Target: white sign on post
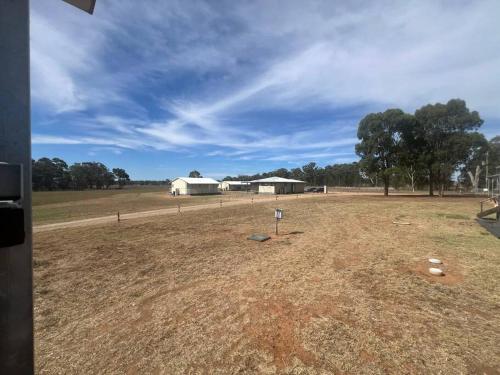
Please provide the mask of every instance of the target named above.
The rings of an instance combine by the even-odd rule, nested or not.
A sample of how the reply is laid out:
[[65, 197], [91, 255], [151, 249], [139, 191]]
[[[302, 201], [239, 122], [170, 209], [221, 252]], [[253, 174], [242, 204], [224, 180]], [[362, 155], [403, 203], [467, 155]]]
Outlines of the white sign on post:
[[275, 211], [276, 224], [275, 231], [276, 235], [278, 235], [278, 223], [283, 217], [283, 210], [278, 208], [276, 208]]

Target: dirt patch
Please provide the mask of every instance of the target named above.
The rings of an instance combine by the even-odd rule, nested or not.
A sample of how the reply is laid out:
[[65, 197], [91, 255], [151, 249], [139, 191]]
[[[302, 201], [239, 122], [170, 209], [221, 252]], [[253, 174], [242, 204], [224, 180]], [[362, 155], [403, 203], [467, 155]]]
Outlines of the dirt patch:
[[[411, 272], [424, 279], [429, 282], [433, 282], [451, 286], [462, 283], [464, 281], [464, 277], [461, 271], [459, 266], [454, 262], [444, 262], [443, 264], [437, 265], [432, 264], [426, 259], [418, 262], [411, 270]], [[445, 274], [441, 276], [436, 276], [429, 273], [429, 268], [440, 268]]]
[[256, 347], [271, 354], [276, 368], [280, 371], [290, 366], [295, 358], [301, 361], [304, 365], [315, 368], [319, 368], [320, 364], [315, 354], [305, 349], [301, 341], [299, 333], [312, 318], [319, 318], [325, 316], [340, 316], [339, 311], [334, 302], [329, 303], [326, 301], [332, 301], [332, 297], [324, 297], [322, 302], [304, 306], [296, 305], [285, 297], [275, 297], [268, 299], [259, 299], [250, 305], [249, 312], [249, 322], [243, 329], [253, 340]]

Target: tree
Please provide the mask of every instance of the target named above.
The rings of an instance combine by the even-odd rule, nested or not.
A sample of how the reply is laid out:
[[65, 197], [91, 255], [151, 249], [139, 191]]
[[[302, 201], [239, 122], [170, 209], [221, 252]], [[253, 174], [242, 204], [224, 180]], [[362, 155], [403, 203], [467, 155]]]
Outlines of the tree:
[[305, 180], [305, 181], [315, 186], [317, 182], [318, 168], [315, 162], [310, 162], [302, 167], [303, 172]]
[[201, 172], [196, 171], [198, 170], [194, 170], [189, 173], [189, 177], [194, 178], [200, 178], [202, 177], [200, 173]]
[[490, 140], [488, 144], [488, 154], [489, 174], [493, 174], [500, 173], [500, 136], [496, 136]]
[[304, 180], [305, 177], [303, 172], [301, 168], [292, 168], [290, 172], [290, 178], [298, 180]]
[[127, 184], [130, 180], [129, 176], [124, 169], [120, 168], [113, 168], [112, 173], [113, 171], [114, 176], [116, 176], [118, 184], [120, 188], [124, 188], [122, 187]]
[[487, 187], [486, 176], [486, 171], [490, 175], [500, 172], [500, 171], [495, 168], [500, 166], [500, 137], [498, 136], [493, 138], [488, 142], [482, 133], [472, 133], [470, 150], [466, 161], [463, 166], [459, 177], [461, 182], [468, 187], [477, 192], [482, 187]]
[[452, 99], [446, 104], [439, 103], [426, 105], [415, 112], [415, 117], [418, 124], [415, 136], [417, 141], [423, 142], [422, 162], [425, 164], [429, 183], [429, 195], [433, 195], [436, 182], [439, 187], [439, 195], [443, 195], [446, 185], [450, 180], [453, 173], [461, 163], [466, 161], [470, 149], [471, 139], [470, 132], [476, 130], [484, 123], [476, 111], [469, 111], [464, 100]]
[[33, 163], [32, 176], [32, 182], [34, 190], [52, 190], [57, 189], [57, 177], [61, 175], [61, 171], [59, 166], [52, 160], [45, 157], [41, 158]]
[[42, 190], [43, 188], [43, 173], [40, 167], [40, 166], [36, 160], [32, 159], [32, 186], [33, 190]]
[[54, 181], [57, 188], [63, 190], [69, 188], [71, 184], [71, 175], [67, 163], [63, 160], [59, 158], [52, 158], [52, 162], [55, 167], [55, 172]]
[[85, 162], [81, 164], [86, 168], [87, 181], [90, 188], [102, 189], [110, 179], [110, 173], [107, 167], [103, 163], [97, 162]]
[[[105, 171], [103, 175], [103, 184], [106, 189], [110, 189], [108, 188], [115, 183], [116, 175], [113, 173], [109, 171]], [[129, 179], [126, 180], [129, 181]]]
[[281, 168], [279, 169], [278, 169], [271, 173], [275, 176], [285, 178], [289, 178], [290, 172], [285, 168]]
[[400, 140], [399, 155], [399, 169], [401, 173], [408, 182], [412, 191], [414, 192], [418, 181], [422, 179], [425, 164], [423, 158], [425, 146], [425, 142], [417, 136], [419, 125], [414, 116], [408, 115], [405, 121], [400, 124], [399, 133]]
[[368, 174], [376, 173], [381, 177], [384, 183], [384, 195], [388, 196], [391, 175], [398, 165], [398, 160], [400, 148], [399, 139], [399, 131], [406, 121], [410, 121], [411, 118], [400, 109], [389, 109], [382, 113], [372, 113], [363, 118], [359, 124], [357, 136], [362, 141], [356, 145], [356, 152], [361, 158], [361, 168]]
[[470, 145], [468, 155], [461, 171], [461, 175], [460, 177], [462, 181], [469, 181], [465, 184], [471, 186], [474, 192], [478, 192], [481, 178], [486, 172], [486, 168], [484, 168], [489, 150], [489, 144], [484, 135], [477, 133], [472, 133], [470, 136]]
[[360, 172], [360, 168], [358, 162], [349, 163], [328, 165], [323, 169], [321, 169], [323, 177], [323, 184], [334, 186], [359, 186], [363, 184], [364, 180]]
[[88, 168], [82, 163], [75, 163], [70, 166], [70, 171], [72, 178], [72, 182], [73, 188], [79, 190], [86, 189], [90, 187], [90, 177], [88, 173]]
[[38, 160], [32, 160], [32, 184], [33, 190], [40, 190], [69, 189], [67, 188], [80, 189], [95, 188], [97, 189], [108, 188], [115, 183], [115, 178], [118, 179], [119, 186], [121, 187], [130, 181], [129, 175], [122, 168], [115, 168], [116, 175], [107, 168], [103, 163], [97, 162], [90, 162], [74, 163], [70, 168], [64, 160], [57, 158], [50, 159], [45, 157]]
[[105, 165], [99, 162], [83, 162], [74, 164], [69, 168], [72, 178], [72, 184], [75, 189], [84, 189], [91, 188], [101, 189], [104, 187], [108, 188], [114, 181], [114, 176]]

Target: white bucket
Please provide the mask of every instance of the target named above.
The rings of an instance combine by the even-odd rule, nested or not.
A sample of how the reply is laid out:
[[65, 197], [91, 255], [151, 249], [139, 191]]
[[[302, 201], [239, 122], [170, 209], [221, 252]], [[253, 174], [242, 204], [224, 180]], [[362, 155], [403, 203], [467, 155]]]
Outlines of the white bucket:
[[442, 264], [442, 261], [438, 259], [434, 258], [429, 258], [428, 261], [433, 264]]
[[429, 272], [433, 275], [439, 276], [443, 276], [444, 274], [444, 273], [441, 269], [437, 268], [429, 268]]

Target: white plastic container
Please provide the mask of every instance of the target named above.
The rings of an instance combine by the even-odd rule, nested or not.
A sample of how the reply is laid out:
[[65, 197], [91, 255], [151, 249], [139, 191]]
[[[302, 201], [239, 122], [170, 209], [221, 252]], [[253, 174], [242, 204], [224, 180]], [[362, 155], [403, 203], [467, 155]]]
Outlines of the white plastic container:
[[438, 276], [443, 276], [444, 274], [444, 273], [441, 269], [437, 268], [429, 268], [429, 272], [433, 275]]
[[429, 258], [428, 261], [433, 264], [442, 264], [442, 261], [438, 259], [434, 258]]

